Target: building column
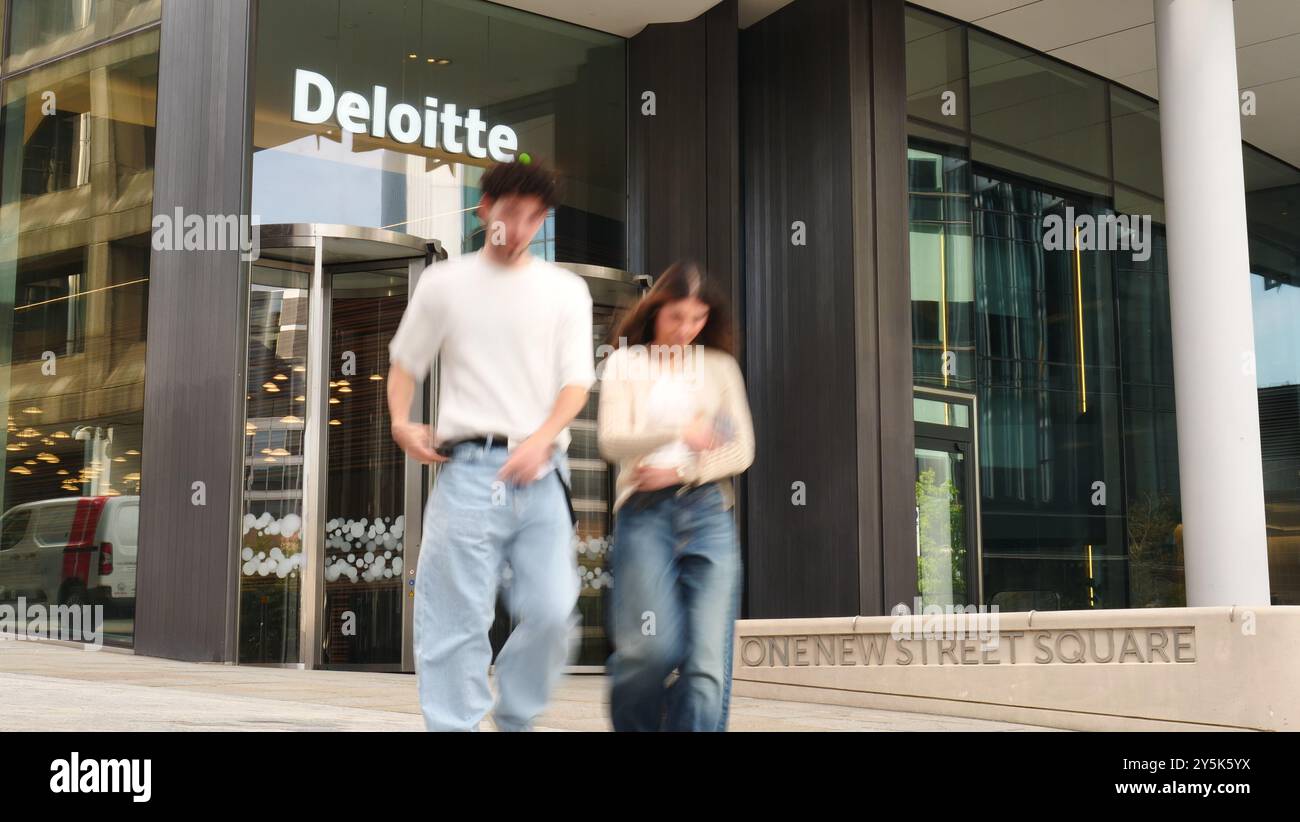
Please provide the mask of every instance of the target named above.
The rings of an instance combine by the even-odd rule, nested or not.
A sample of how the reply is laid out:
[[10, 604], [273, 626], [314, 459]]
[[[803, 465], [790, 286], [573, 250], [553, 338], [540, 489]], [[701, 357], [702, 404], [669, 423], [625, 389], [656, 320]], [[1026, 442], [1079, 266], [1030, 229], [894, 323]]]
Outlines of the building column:
[[1184, 550], [1187, 606], [1268, 605], [1269, 591], [1247, 234], [1232, 1], [1228, 0], [1155, 0], [1161, 141], [1163, 160]]
[[[248, 280], [249, 267], [238, 250], [155, 250], [151, 252], [139, 522], [135, 653], [192, 661], [229, 662], [237, 661], [238, 557], [241, 526]], [[254, 0], [164, 0], [157, 105], [157, 131], [153, 215], [245, 215], [249, 210], [252, 146], [251, 78]]]
[[917, 591], [911, 305], [908, 265], [906, 157], [905, 10], [903, 0], [794, 0], [740, 33], [740, 98], [745, 362], [758, 456], [746, 476], [748, 618], [788, 618], [888, 614], [897, 603], [910, 604]]

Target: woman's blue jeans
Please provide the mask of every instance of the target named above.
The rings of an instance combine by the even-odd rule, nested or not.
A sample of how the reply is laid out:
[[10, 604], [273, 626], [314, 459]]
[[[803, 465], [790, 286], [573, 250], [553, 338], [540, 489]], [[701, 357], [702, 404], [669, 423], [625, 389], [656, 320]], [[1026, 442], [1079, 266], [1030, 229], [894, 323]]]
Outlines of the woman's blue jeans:
[[[724, 510], [722, 494], [715, 482], [674, 495], [673, 491], [636, 494], [621, 507], [616, 518], [611, 561], [613, 576], [609, 625], [614, 651], [608, 662], [612, 723], [617, 731], [724, 731], [727, 725], [731, 680], [734, 622], [738, 614], [743, 568], [732, 511]], [[668, 687], [664, 682], [675, 668], [679, 677]]]

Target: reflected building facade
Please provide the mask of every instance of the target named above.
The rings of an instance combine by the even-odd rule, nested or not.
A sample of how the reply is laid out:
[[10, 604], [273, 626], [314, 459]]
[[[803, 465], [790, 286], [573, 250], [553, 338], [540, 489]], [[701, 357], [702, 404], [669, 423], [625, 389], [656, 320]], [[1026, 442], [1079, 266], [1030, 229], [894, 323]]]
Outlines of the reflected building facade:
[[0, 542], [0, 597], [58, 604], [104, 606], [103, 641], [130, 646], [134, 636], [138, 520], [142, 486], [143, 413], [159, 52], [159, 2], [87, 3], [19, 1], [9, 4], [0, 119], [0, 398], [7, 420], [4, 473], [0, 486], [3, 536]]

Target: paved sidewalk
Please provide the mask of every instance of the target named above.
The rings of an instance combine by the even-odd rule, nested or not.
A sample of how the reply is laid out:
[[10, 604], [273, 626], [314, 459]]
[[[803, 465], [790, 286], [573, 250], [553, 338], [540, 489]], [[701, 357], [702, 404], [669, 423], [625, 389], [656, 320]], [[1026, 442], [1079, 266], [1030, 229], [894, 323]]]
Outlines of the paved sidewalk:
[[[413, 675], [289, 669], [179, 662], [105, 650], [94, 652], [48, 642], [0, 640], [0, 731], [290, 730], [387, 731], [423, 731]], [[1018, 724], [902, 712], [734, 697], [730, 725], [732, 731], [1037, 731], [1050, 729]], [[566, 676], [550, 708], [538, 722], [538, 730], [571, 731], [609, 731], [605, 677], [578, 674]]]

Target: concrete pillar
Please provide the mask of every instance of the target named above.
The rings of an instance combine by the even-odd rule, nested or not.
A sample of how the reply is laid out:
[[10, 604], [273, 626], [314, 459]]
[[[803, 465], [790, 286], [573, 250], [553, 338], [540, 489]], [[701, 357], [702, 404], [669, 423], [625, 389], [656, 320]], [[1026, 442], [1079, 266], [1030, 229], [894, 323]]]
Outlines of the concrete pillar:
[[1248, 253], [1232, 0], [1154, 0], [1168, 249], [1181, 497], [1188, 606], [1268, 605], [1269, 588]]

